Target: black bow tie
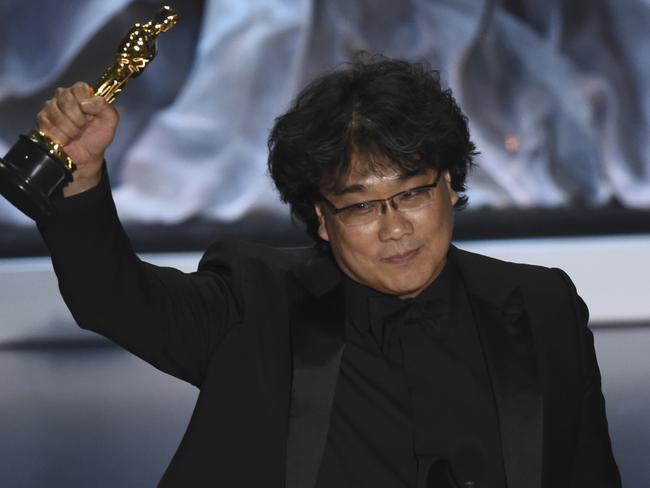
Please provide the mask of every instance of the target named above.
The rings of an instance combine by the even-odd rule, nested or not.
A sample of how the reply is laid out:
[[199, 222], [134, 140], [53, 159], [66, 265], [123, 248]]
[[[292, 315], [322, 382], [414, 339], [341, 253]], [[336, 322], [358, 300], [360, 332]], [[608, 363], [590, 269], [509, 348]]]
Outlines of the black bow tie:
[[416, 299], [397, 302], [393, 299], [390, 303], [383, 303], [377, 304], [380, 310], [387, 311], [382, 321], [379, 317], [381, 313], [375, 314], [375, 318], [371, 322], [371, 329], [382, 351], [386, 358], [399, 364], [403, 364], [403, 349], [402, 345], [403, 339], [407, 334], [419, 334], [429, 338], [429, 340], [438, 341], [444, 340], [449, 330], [451, 322], [448, 302], [438, 298], [421, 300]]

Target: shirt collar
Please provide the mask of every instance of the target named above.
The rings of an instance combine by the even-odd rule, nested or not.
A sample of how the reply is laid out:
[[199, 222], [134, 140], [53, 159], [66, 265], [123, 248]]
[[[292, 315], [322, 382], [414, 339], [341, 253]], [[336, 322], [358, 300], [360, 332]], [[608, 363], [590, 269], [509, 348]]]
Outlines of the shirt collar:
[[352, 325], [362, 332], [368, 332], [371, 328], [371, 324], [379, 328], [385, 317], [414, 303], [422, 303], [430, 301], [439, 301], [448, 305], [451, 301], [453, 271], [454, 267], [453, 258], [448, 257], [447, 261], [437, 278], [416, 297], [408, 299], [401, 299], [394, 295], [385, 294], [364, 285], [358, 283], [342, 273], [344, 290], [346, 298], [346, 314]]

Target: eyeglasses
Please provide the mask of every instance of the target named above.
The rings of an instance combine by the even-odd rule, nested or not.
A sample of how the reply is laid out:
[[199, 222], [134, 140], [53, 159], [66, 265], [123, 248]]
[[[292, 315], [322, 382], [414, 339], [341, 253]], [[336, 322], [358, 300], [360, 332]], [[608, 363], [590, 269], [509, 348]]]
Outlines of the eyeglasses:
[[432, 205], [432, 195], [434, 188], [436, 188], [440, 179], [442, 172], [439, 172], [433, 183], [408, 189], [397, 193], [389, 197], [381, 199], [370, 200], [338, 208], [325, 197], [321, 195], [323, 200], [344, 225], [349, 226], [359, 226], [369, 224], [377, 220], [381, 214], [385, 212], [388, 202], [395, 211], [404, 212], [413, 212]]

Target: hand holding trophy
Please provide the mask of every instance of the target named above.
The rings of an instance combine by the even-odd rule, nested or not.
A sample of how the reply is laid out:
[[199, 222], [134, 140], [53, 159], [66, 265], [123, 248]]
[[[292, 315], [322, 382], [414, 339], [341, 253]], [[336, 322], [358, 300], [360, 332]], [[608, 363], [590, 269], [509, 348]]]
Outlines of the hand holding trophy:
[[112, 140], [118, 120], [117, 112], [110, 105], [121, 91], [128, 80], [139, 75], [156, 55], [156, 39], [159, 34], [168, 30], [175, 25], [179, 15], [168, 6], [163, 6], [153, 19], [146, 23], [134, 25], [119, 46], [115, 61], [92, 86], [80, 82], [67, 89], [59, 88], [53, 98], [47, 101], [37, 117], [37, 129], [26, 135], [21, 135], [19, 140], [0, 161], [0, 193], [27, 216], [38, 221], [50, 215], [53, 209], [51, 198], [63, 192], [67, 196], [83, 191], [95, 185], [99, 180], [104, 151]]

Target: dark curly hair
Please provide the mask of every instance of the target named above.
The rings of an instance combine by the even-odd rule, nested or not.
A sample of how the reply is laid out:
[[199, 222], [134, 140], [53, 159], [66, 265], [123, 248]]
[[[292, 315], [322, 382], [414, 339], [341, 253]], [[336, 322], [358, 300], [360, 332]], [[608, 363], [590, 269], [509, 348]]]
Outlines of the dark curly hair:
[[[466, 191], [465, 181], [476, 151], [470, 139], [467, 121], [454, 99], [450, 90], [441, 88], [439, 74], [424, 63], [414, 63], [361, 54], [345, 67], [320, 76], [303, 89], [285, 114], [277, 118], [268, 140], [269, 151], [268, 168], [283, 201], [289, 204], [293, 216], [306, 224], [307, 233], [318, 243], [322, 243], [317, 233], [319, 221], [312, 205], [322, 198], [321, 192], [336, 189], [342, 184], [349, 170], [352, 155], [364, 155], [369, 172], [379, 174], [389, 166], [405, 173], [432, 168], [442, 171], [449, 170], [452, 188], [458, 193]], [[465, 207], [468, 198], [461, 194], [456, 208]]]

